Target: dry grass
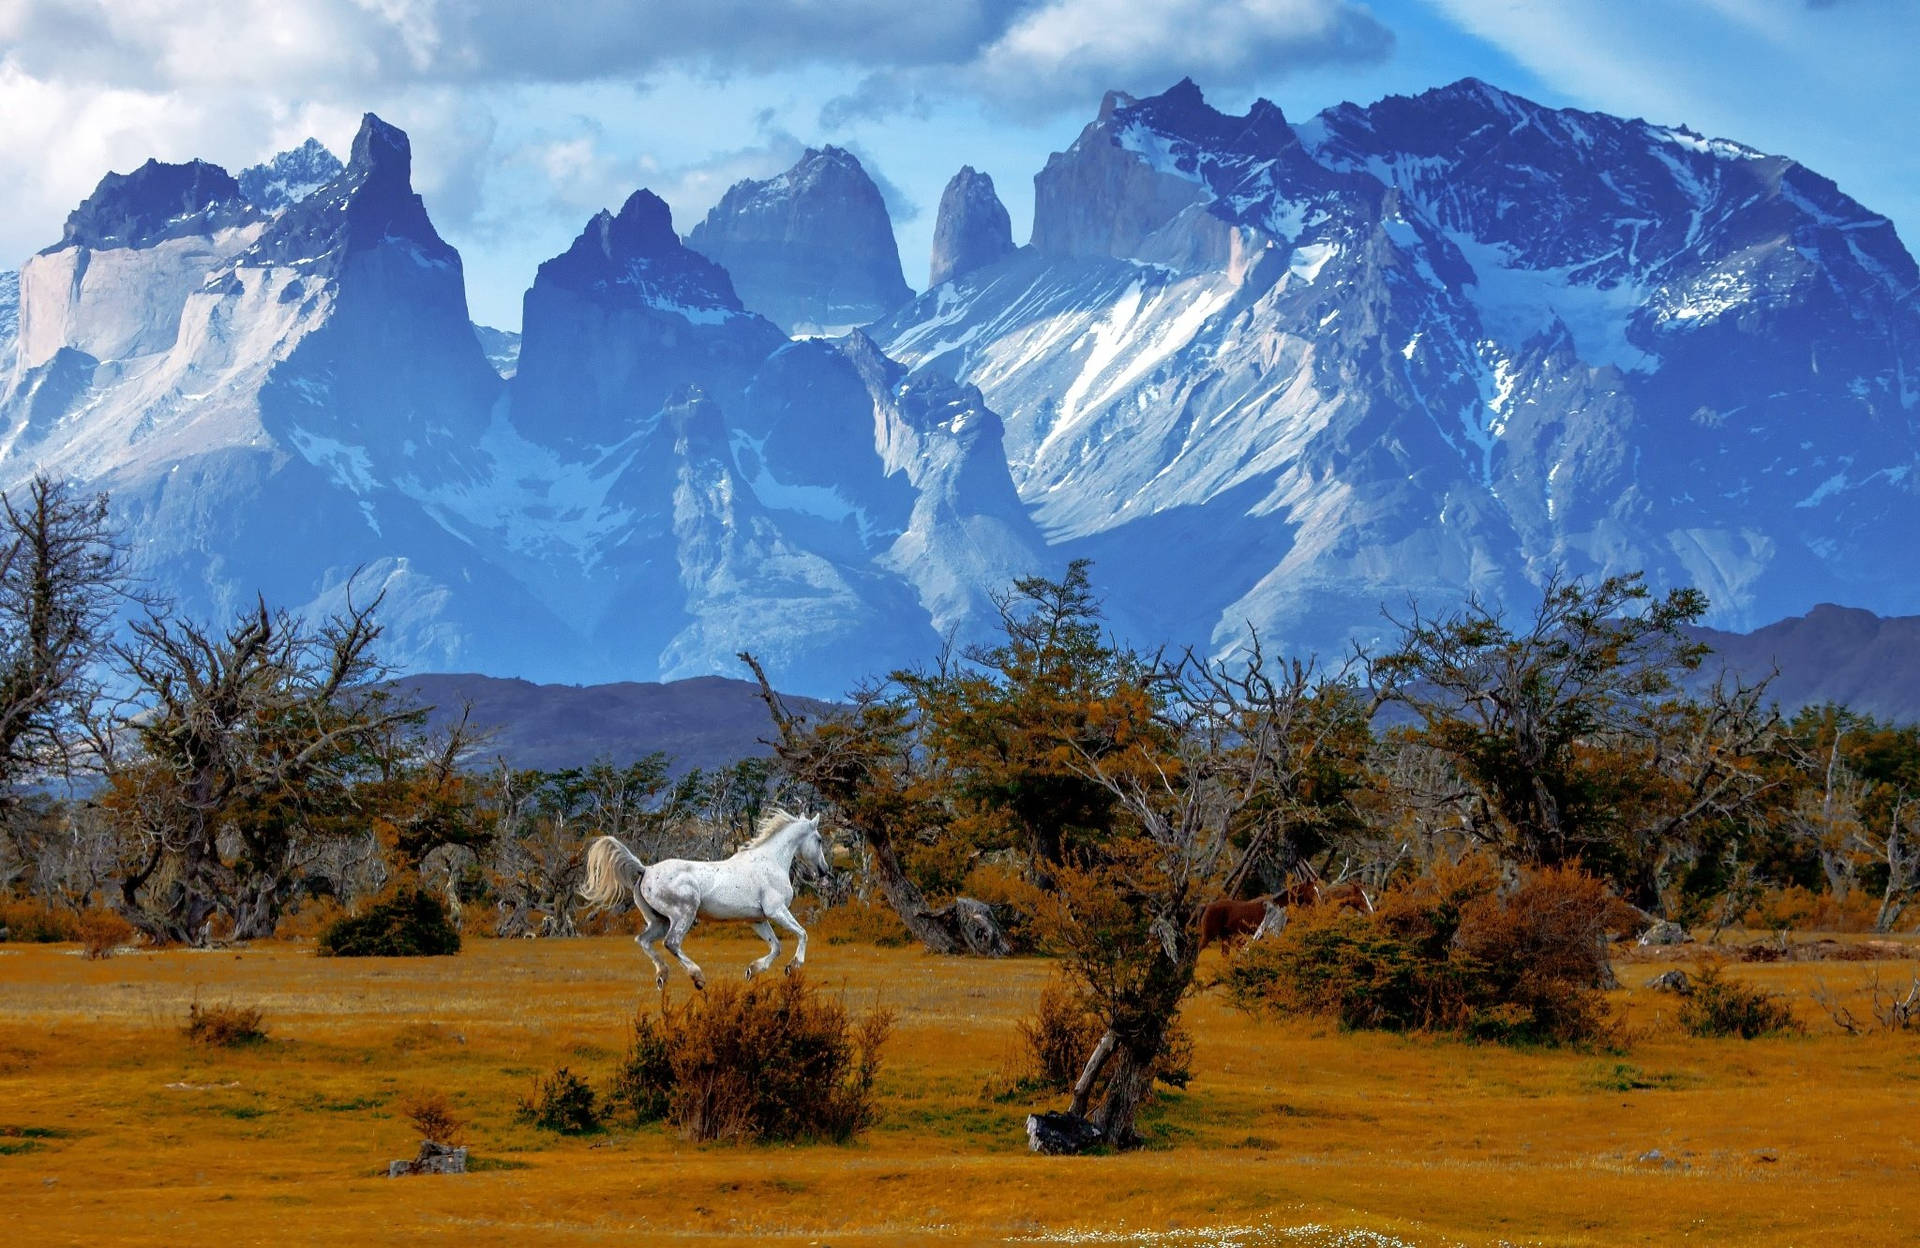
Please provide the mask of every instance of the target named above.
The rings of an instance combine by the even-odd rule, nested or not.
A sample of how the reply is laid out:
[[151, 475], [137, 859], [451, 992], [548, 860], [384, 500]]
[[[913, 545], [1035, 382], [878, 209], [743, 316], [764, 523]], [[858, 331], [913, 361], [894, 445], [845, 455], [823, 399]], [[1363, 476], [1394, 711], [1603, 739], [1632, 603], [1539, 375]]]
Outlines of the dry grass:
[[[1190, 1010], [1195, 1077], [1187, 1091], [1162, 1094], [1145, 1129], [1162, 1146], [1124, 1156], [1042, 1160], [1024, 1152], [1025, 1100], [997, 1101], [986, 1086], [1052, 969], [1046, 960], [942, 961], [909, 949], [815, 946], [811, 976], [861, 1009], [874, 1000], [897, 1013], [872, 1132], [852, 1146], [689, 1146], [663, 1125], [570, 1139], [514, 1123], [513, 1104], [536, 1075], [565, 1064], [605, 1087], [624, 1050], [646, 967], [628, 939], [472, 942], [457, 958], [335, 961], [294, 943], [220, 952], [142, 951], [90, 963], [71, 946], [0, 947], [0, 1190], [7, 1193], [10, 1243], [252, 1242], [267, 1233], [284, 1242], [631, 1243], [906, 1245], [927, 1242], [1066, 1242], [1084, 1228], [1131, 1229], [1106, 1243], [1708, 1244], [1908, 1244], [1920, 1210], [1920, 1138], [1911, 1110], [1920, 1084], [1920, 1043], [1912, 1034], [1845, 1036], [1806, 995], [1819, 977], [1864, 1013], [1870, 967], [1792, 962], [1734, 966], [1727, 975], [1789, 996], [1810, 1034], [1748, 1041], [1691, 1039], [1676, 1024], [1676, 999], [1639, 987], [1662, 963], [1635, 965], [1610, 1000], [1634, 1039], [1627, 1053], [1513, 1049], [1250, 1018], [1209, 993]], [[476, 1172], [457, 1179], [376, 1177], [417, 1145], [404, 1094], [421, 1086], [446, 1090], [466, 1113]], [[190, 1001], [246, 1000], [272, 1016], [274, 1041], [230, 1050], [193, 1045], [178, 1029]], [[736, 974], [764, 946], [702, 926], [689, 945], [714, 976]]]

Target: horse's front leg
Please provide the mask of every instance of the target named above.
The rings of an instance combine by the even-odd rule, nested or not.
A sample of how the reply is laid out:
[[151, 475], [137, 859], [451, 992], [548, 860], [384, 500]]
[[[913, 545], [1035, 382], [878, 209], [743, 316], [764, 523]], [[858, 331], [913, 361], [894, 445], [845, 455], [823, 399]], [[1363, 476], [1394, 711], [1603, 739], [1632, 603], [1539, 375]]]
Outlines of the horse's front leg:
[[746, 969], [746, 978], [750, 980], [757, 975], [768, 970], [777, 959], [781, 948], [779, 940], [771, 925], [764, 921], [751, 924], [753, 929], [769, 946], [768, 953], [751, 963]]
[[807, 946], [807, 932], [797, 921], [784, 905], [768, 914], [769, 919], [797, 936], [797, 948], [794, 957], [784, 968], [788, 974], [796, 967], [802, 966], [805, 962]]

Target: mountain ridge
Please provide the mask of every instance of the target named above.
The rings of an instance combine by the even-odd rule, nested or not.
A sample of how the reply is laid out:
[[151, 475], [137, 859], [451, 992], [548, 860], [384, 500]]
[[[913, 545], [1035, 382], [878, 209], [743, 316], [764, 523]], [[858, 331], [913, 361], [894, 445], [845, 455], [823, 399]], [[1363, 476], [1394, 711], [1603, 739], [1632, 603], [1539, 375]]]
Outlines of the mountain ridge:
[[345, 163], [311, 142], [233, 177], [211, 165], [149, 166], [103, 180], [68, 240], [29, 260], [18, 277], [11, 347], [1, 286], [0, 485], [50, 470], [111, 490], [140, 567], [193, 613], [216, 616], [259, 591], [307, 615], [383, 590], [401, 662], [575, 680], [727, 671], [739, 647], [763, 652], [780, 686], [819, 694], [990, 634], [1010, 580], [1091, 556], [1117, 632], [1229, 654], [1250, 625], [1289, 651], [1333, 653], [1380, 638], [1380, 603], [1526, 602], [1547, 575], [1646, 571], [1653, 586], [1700, 585], [1719, 629], [1747, 629], [1835, 600], [1896, 614], [1920, 611], [1920, 556], [1889, 537], [1920, 521], [1920, 277], [1890, 224], [1799, 163], [1672, 126], [1542, 106], [1475, 80], [1292, 121], [1266, 100], [1227, 115], [1186, 79], [1156, 97], [1109, 94], [1078, 137], [1036, 174], [1033, 236], [1018, 247], [990, 179], [964, 167], [944, 195], [926, 293], [907, 289], [879, 183], [843, 148], [810, 149], [784, 175], [741, 182], [682, 240], [665, 203], [642, 187], [598, 215], [533, 277], [518, 338], [472, 325], [459, 253], [440, 236], [412, 183], [410, 139], [369, 113]]

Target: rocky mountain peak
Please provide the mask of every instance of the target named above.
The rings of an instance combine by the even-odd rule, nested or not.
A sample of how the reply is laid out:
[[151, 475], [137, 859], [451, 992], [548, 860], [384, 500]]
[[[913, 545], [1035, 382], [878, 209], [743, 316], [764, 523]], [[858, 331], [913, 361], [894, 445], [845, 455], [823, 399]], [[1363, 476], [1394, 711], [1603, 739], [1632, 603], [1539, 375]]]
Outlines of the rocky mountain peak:
[[726, 269], [743, 303], [793, 334], [837, 333], [878, 319], [912, 297], [902, 274], [892, 223], [879, 188], [852, 152], [832, 146], [807, 150], [793, 167], [772, 179], [737, 182], [689, 235], [687, 245]]
[[330, 267], [349, 254], [391, 244], [406, 248], [422, 267], [458, 267], [459, 254], [438, 235], [411, 184], [411, 151], [406, 133], [368, 112], [353, 142], [350, 159], [337, 175], [287, 208], [263, 233], [258, 243], [242, 257], [243, 264]]
[[301, 146], [278, 153], [269, 160], [242, 171], [238, 176], [239, 192], [248, 203], [270, 214], [275, 214], [298, 202], [341, 175], [345, 167], [339, 159], [316, 139], [309, 138]]
[[107, 173], [90, 196], [68, 216], [61, 242], [48, 251], [77, 245], [97, 249], [147, 246], [171, 237], [210, 233], [221, 224], [234, 223], [246, 216], [237, 181], [221, 167], [198, 159], [175, 165], [150, 159], [130, 174]]
[[1142, 260], [1184, 269], [1225, 265], [1234, 249], [1228, 225], [1253, 225], [1287, 238], [1297, 231], [1298, 211], [1272, 211], [1279, 198], [1324, 192], [1332, 178], [1311, 159], [1277, 105], [1258, 100], [1243, 117], [1225, 114], [1207, 104], [1197, 85], [1185, 79], [1162, 94], [1137, 100], [1111, 92], [1099, 115], [1065, 152], [1055, 153], [1035, 180], [1034, 248], [1048, 255]]
[[617, 214], [603, 210], [590, 220], [568, 251], [540, 265], [537, 280], [578, 292], [618, 301], [647, 303], [692, 314], [698, 310], [713, 309], [738, 312], [742, 306], [724, 269], [685, 246], [674, 231], [670, 207], [653, 192], [643, 189], [633, 192]]
[[929, 283], [932, 287], [998, 260], [1014, 250], [1009, 215], [996, 193], [991, 177], [965, 165], [949, 182], [941, 198], [932, 246]]

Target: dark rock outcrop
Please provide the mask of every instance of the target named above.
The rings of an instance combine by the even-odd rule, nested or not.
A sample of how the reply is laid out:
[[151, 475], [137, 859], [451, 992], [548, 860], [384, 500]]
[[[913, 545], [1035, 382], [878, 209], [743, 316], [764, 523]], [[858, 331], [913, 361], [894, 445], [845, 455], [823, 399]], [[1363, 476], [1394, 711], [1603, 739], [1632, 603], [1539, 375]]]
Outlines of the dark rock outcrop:
[[727, 269], [745, 305], [794, 334], [835, 333], [872, 322], [906, 302], [913, 294], [904, 281], [890, 217], [879, 189], [853, 154], [831, 146], [808, 150], [790, 170], [768, 181], [746, 180], [734, 185], [686, 239], [689, 246]]
[[941, 198], [932, 245], [929, 279], [930, 288], [996, 261], [1013, 251], [1010, 217], [996, 193], [991, 177], [965, 165], [949, 182]]
[[523, 304], [522, 335], [514, 388], [514, 421], [524, 434], [552, 444], [613, 445], [660, 411], [670, 395], [686, 385], [698, 386], [724, 408], [733, 405], [762, 361], [787, 340], [774, 324], [744, 309], [724, 268], [682, 244], [674, 231], [668, 206], [648, 190], [631, 194], [619, 213], [597, 214], [565, 253], [542, 264]]
[[173, 165], [151, 159], [129, 174], [107, 173], [93, 193], [68, 216], [61, 242], [48, 251], [74, 246], [98, 249], [147, 246], [165, 239], [192, 234], [208, 234], [223, 224], [236, 224], [248, 214], [237, 181], [221, 167], [199, 160]]

